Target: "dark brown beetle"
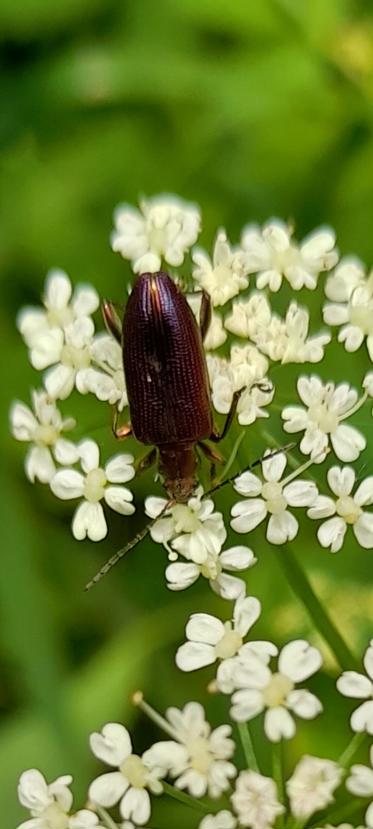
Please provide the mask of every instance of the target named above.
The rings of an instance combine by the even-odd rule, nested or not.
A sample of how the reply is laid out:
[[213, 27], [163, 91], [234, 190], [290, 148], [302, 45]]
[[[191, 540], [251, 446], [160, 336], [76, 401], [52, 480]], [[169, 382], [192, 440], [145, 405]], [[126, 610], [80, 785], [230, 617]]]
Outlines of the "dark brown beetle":
[[203, 443], [206, 439], [217, 442], [225, 436], [234, 416], [241, 390], [235, 394], [221, 435], [214, 429], [207, 367], [203, 343], [211, 318], [210, 300], [207, 294], [202, 294], [199, 326], [183, 293], [165, 272], [141, 274], [136, 280], [126, 306], [122, 327], [112, 302], [104, 301], [103, 312], [106, 325], [123, 348], [123, 363], [132, 424], [118, 427], [115, 417], [114, 434], [120, 440], [132, 434], [141, 442], [155, 447], [142, 463], [142, 468], [151, 464], [159, 454], [159, 469], [168, 495], [176, 502], [186, 503], [197, 485], [196, 468], [197, 463], [196, 446], [213, 462], [221, 460], [219, 454]]

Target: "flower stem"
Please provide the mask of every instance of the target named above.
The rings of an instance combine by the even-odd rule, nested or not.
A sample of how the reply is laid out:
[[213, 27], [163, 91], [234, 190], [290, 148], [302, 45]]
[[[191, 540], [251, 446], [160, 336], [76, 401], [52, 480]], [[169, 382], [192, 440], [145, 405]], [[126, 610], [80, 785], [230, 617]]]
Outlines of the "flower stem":
[[100, 806], [96, 806], [96, 810], [100, 818], [100, 819], [108, 829], [118, 829], [117, 825], [113, 820], [106, 810], [102, 807]]
[[360, 733], [355, 733], [351, 740], [344, 751], [342, 753], [337, 761], [339, 765], [345, 768], [348, 766], [352, 758], [364, 741], [366, 736], [365, 731]]
[[162, 780], [162, 782], [164, 793], [176, 800], [196, 810], [205, 814], [211, 814], [211, 807], [206, 804], [203, 800], [192, 797], [183, 791], [179, 790], [170, 784]]
[[325, 610], [289, 545], [284, 545], [277, 558], [285, 573], [292, 589], [303, 604], [316, 628], [330, 648], [341, 669], [359, 669], [358, 663], [336, 627]]
[[248, 723], [237, 723], [237, 726], [242, 746], [247, 764], [249, 769], [259, 772], [259, 767], [256, 756], [250, 732]]
[[142, 710], [151, 720], [176, 741], [178, 741], [178, 736], [167, 720], [146, 702], [141, 691], [138, 691], [133, 694], [132, 700], [133, 704]]
[[[283, 748], [282, 741], [272, 743], [272, 775], [277, 787], [278, 794], [278, 798], [281, 804], [285, 806], [285, 796], [283, 772]], [[284, 824], [284, 815], [280, 813], [278, 820], [278, 824], [281, 828]]]
[[218, 484], [225, 479], [231, 467], [235, 460], [240, 445], [242, 441], [245, 436], [245, 432], [243, 430], [239, 435], [234, 444], [232, 450], [226, 463], [220, 475], [215, 479], [214, 484]]

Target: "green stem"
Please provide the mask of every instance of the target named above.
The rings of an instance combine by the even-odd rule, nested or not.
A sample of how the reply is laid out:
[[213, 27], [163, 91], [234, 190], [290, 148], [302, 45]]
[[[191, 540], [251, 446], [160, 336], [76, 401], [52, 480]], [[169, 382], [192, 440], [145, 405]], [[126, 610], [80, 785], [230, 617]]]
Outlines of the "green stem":
[[344, 751], [343, 751], [338, 760], [338, 764], [344, 768], [348, 766], [352, 758], [364, 741], [366, 736], [365, 732], [353, 734], [354, 735]]
[[259, 767], [256, 756], [250, 732], [249, 728], [248, 723], [237, 723], [237, 727], [248, 768], [253, 770], [259, 773]]
[[108, 829], [118, 829], [118, 827], [106, 810], [102, 807], [98, 806], [96, 806], [96, 810], [100, 818], [100, 819]]
[[336, 660], [342, 669], [359, 669], [358, 663], [336, 627], [328, 615], [292, 551], [289, 545], [284, 545], [278, 554], [277, 559], [285, 573], [292, 589], [305, 607], [316, 628], [330, 648]]
[[243, 430], [239, 435], [234, 444], [232, 450], [226, 463], [220, 475], [215, 479], [214, 484], [218, 484], [225, 479], [230, 469], [236, 458], [239, 447], [242, 441], [245, 436], [245, 432]]
[[323, 816], [319, 820], [308, 827], [308, 829], [315, 829], [321, 825], [330, 824], [338, 824], [342, 821], [345, 822], [347, 817], [351, 816], [365, 806], [366, 806], [366, 802], [362, 799], [356, 799], [351, 802], [348, 802]]
[[[285, 795], [283, 771], [283, 748], [282, 741], [272, 743], [272, 775], [277, 787], [278, 794], [278, 798], [281, 804], [285, 806]], [[280, 814], [278, 820], [278, 826], [284, 826], [284, 814]]]
[[164, 781], [162, 782], [164, 793], [168, 795], [174, 799], [196, 810], [205, 814], [211, 814], [211, 808], [201, 799], [194, 798], [189, 795], [183, 791], [176, 789], [175, 787]]

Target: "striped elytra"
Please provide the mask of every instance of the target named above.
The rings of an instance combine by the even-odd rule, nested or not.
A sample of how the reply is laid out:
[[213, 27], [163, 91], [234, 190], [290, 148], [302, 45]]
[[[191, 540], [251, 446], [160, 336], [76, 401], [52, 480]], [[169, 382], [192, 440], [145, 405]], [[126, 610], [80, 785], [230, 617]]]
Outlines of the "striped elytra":
[[128, 300], [123, 321], [123, 361], [132, 427], [135, 437], [144, 444], [161, 445], [197, 442], [210, 436], [213, 428], [207, 366], [199, 327], [184, 295], [165, 272], [141, 274], [137, 279]]

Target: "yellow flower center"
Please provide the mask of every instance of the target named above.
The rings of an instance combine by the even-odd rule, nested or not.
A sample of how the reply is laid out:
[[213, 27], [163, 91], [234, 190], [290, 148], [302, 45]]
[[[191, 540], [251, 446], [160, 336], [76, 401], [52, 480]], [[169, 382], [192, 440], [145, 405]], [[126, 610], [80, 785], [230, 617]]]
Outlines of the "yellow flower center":
[[266, 482], [262, 488], [262, 496], [267, 502], [267, 507], [268, 511], [275, 515], [281, 514], [287, 507], [287, 503], [285, 498], [282, 493], [282, 484], [278, 482]]
[[63, 811], [61, 806], [58, 803], [54, 802], [43, 811], [41, 818], [41, 820], [45, 826], [49, 829], [67, 829], [69, 821], [68, 815]]
[[72, 309], [68, 307], [63, 308], [59, 309], [52, 308], [47, 311], [47, 318], [49, 323], [51, 327], [64, 327], [70, 324], [73, 320], [73, 314]]
[[190, 509], [187, 505], [178, 504], [172, 509], [172, 514], [175, 524], [175, 529], [177, 533], [181, 532], [190, 533], [196, 532], [201, 527], [201, 523], [196, 512]]
[[336, 506], [338, 514], [344, 519], [347, 524], [354, 524], [362, 513], [361, 508], [355, 503], [354, 499], [350, 496], [341, 496], [336, 502]]
[[215, 654], [217, 658], [226, 659], [234, 656], [242, 645], [243, 640], [241, 635], [237, 631], [233, 630], [231, 622], [227, 621], [224, 626], [225, 628], [225, 633], [215, 647]]
[[267, 707], [274, 707], [285, 704], [287, 697], [294, 687], [294, 683], [286, 676], [279, 672], [273, 674], [267, 686], [263, 689], [262, 693], [264, 702]]
[[212, 755], [209, 749], [209, 742], [204, 738], [199, 738], [191, 740], [189, 746], [186, 742], [186, 746], [190, 754], [190, 767], [201, 774], [206, 774], [210, 767], [212, 759]]
[[309, 417], [318, 428], [325, 433], [332, 434], [336, 429], [338, 425], [338, 418], [337, 414], [329, 409], [328, 401], [321, 401], [310, 406], [309, 411]]
[[120, 766], [120, 770], [126, 778], [131, 786], [138, 789], [142, 789], [146, 787], [147, 777], [147, 769], [141, 759], [138, 755], [131, 754]]
[[96, 503], [102, 499], [107, 481], [104, 470], [101, 468], [97, 468], [87, 473], [84, 489], [84, 495], [87, 500], [92, 503]]
[[90, 352], [88, 347], [78, 348], [67, 344], [63, 346], [61, 353], [61, 362], [63, 365], [78, 369], [90, 367]]
[[367, 336], [373, 334], [373, 301], [364, 305], [350, 306], [350, 320], [352, 324], [356, 326]]
[[59, 432], [54, 426], [50, 425], [38, 425], [35, 430], [33, 437], [34, 441], [40, 446], [50, 446], [54, 445], [57, 440], [59, 436]]

